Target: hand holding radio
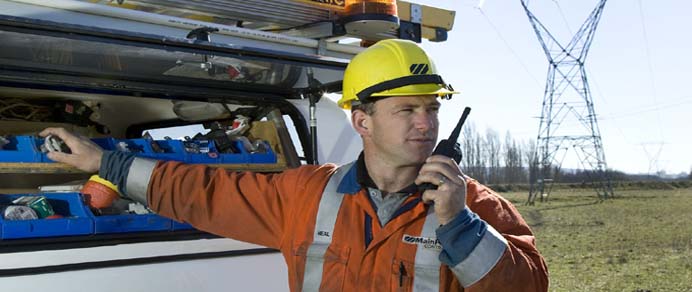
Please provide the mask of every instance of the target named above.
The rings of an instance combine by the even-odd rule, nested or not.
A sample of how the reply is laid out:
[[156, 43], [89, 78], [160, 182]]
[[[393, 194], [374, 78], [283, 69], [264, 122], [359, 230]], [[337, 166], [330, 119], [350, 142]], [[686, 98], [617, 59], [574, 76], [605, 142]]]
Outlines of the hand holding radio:
[[[463, 112], [458, 123], [448, 139], [445, 139], [439, 142], [431, 155], [432, 156], [438, 155], [442, 155], [453, 159], [457, 164], [461, 162], [462, 155], [459, 144], [457, 141], [460, 133], [461, 128], [463, 125], [470, 112], [470, 107], [466, 107]], [[432, 183], [427, 182], [425, 183], [419, 184], [419, 191], [423, 192], [427, 190], [435, 189], [439, 186]]]
[[459, 165], [462, 156], [459, 144], [457, 142], [460, 130], [470, 112], [470, 108], [466, 107], [458, 123], [448, 139], [442, 140], [436, 147], [432, 154], [421, 168], [415, 183], [419, 185], [419, 191], [423, 193], [422, 198], [424, 202], [429, 204], [434, 203], [437, 217], [440, 224], [445, 224], [453, 219], [461, 211], [465, 208], [466, 190], [466, 183]]

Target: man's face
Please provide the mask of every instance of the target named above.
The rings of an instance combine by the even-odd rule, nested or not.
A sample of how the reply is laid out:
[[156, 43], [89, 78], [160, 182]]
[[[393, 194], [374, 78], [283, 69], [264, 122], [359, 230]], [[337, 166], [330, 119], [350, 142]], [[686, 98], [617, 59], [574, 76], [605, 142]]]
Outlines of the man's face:
[[390, 97], [377, 101], [374, 105], [374, 112], [369, 116], [370, 122], [369, 136], [370, 144], [366, 143], [366, 147], [371, 146], [370, 151], [396, 166], [421, 165], [434, 149], [438, 131], [438, 112], [440, 105], [435, 96], [428, 95], [426, 96], [412, 96]]

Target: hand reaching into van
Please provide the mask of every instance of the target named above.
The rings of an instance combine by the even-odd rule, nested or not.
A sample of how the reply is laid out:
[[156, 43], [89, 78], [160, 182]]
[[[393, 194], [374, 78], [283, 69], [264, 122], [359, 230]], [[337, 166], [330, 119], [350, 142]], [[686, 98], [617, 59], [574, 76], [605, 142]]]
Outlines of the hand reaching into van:
[[50, 135], [56, 136], [63, 140], [67, 146], [71, 149], [71, 154], [53, 151], [47, 153], [48, 158], [55, 161], [65, 163], [87, 172], [97, 172], [100, 167], [103, 150], [96, 144], [87, 138], [82, 136], [78, 136], [70, 132], [63, 128], [47, 128], [38, 134], [42, 137], [46, 137]]

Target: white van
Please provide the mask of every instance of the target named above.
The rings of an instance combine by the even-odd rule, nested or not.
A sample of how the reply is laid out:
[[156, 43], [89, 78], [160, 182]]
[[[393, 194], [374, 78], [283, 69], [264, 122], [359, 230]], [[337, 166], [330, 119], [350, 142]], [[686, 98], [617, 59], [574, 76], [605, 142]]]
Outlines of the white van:
[[[324, 94], [339, 91], [345, 65], [362, 47], [338, 43], [340, 39], [353, 38], [368, 40], [397, 37], [443, 41], [453, 22], [454, 12], [399, 1], [399, 16], [361, 15], [342, 22], [343, 1], [86, 1], [56, 0], [48, 1], [0, 1], [0, 209], [0, 291], [288, 291], [286, 267], [279, 252], [264, 247], [215, 236], [152, 213], [123, 199], [108, 208], [90, 208], [81, 188], [91, 174], [49, 160], [40, 146], [46, 142], [36, 134], [48, 126], [61, 126], [88, 137], [110, 151], [130, 151], [145, 157], [205, 164], [237, 171], [277, 172], [306, 163], [348, 162], [356, 158], [361, 143], [349, 125], [347, 115]], [[4, 213], [23, 196], [43, 196], [57, 216], [15, 221]]]

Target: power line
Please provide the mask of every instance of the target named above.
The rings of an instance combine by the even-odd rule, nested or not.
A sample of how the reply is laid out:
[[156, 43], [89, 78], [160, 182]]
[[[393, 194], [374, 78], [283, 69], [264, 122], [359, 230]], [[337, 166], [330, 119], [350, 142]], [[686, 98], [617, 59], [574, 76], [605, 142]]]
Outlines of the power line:
[[[594, 78], [590, 80], [594, 85], [595, 91], [596, 89], [596, 94], [599, 99], [600, 100], [609, 107], [609, 105], [607, 101], [603, 96], [603, 95], [600, 90], [600, 87], [596, 81], [597, 78]], [[617, 122], [617, 121], [613, 120], [615, 127], [626, 143], [631, 144], [630, 140], [629, 140], [620, 126]], [[594, 76], [591, 71], [587, 69], [587, 73], [591, 75], [592, 76]], [[612, 113], [608, 112], [607, 114], [609, 115]], [[600, 117], [598, 117], [602, 120], [604, 118]]]
[[565, 24], [570, 35], [574, 35], [568, 21], [567, 20], [563, 11], [557, 0], [553, 0], [558, 9], [558, 11], [562, 19]]
[[503, 36], [499, 30], [490, 19], [484, 12], [482, 8], [480, 6], [476, 7], [476, 8], [485, 19], [493, 30], [502, 41], [507, 48], [513, 56], [521, 66], [527, 73], [536, 84], [539, 88], [543, 88], [541, 84], [535, 76], [530, 72], [528, 68], [516, 52], [509, 43]]
[[[657, 99], [657, 90], [655, 82], [654, 74], [650, 51], [649, 47], [649, 43], [645, 21], [643, 7], [641, 0], [638, 0], [639, 13], [642, 32], [645, 43], [645, 49], [647, 61], [647, 64], [652, 91], [652, 97], [654, 104], [658, 104]], [[661, 140], [665, 140], [664, 139], [662, 128], [662, 124], [661, 120], [660, 113], [656, 114], [658, 124], [659, 136]]]
[[626, 113], [614, 114], [611, 116], [606, 116], [601, 119], [613, 120], [616, 119], [620, 119], [632, 116], [650, 112], [656, 112], [659, 116], [661, 110], [668, 109], [682, 105], [692, 103], [692, 98], [688, 98], [677, 102], [668, 104], [658, 105], [629, 112]]

